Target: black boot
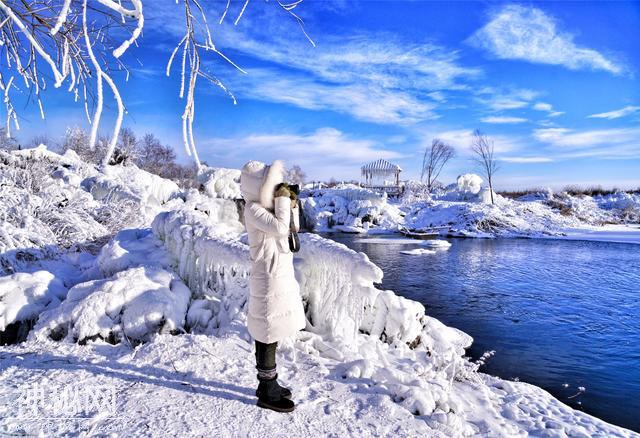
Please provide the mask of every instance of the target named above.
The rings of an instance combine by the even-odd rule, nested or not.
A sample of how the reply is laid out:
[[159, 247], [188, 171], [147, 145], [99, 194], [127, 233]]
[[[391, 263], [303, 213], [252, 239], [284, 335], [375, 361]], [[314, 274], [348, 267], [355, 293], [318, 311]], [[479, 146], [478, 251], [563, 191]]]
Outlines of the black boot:
[[[279, 388], [281, 397], [288, 399], [291, 399], [292, 395], [292, 393], [289, 388], [283, 387], [277, 382], [277, 373], [276, 375], [276, 384]], [[260, 383], [256, 391], [256, 395], [259, 399], [260, 398], [262, 391], [263, 385], [261, 384]]]
[[260, 379], [260, 381], [257, 392], [259, 396], [257, 404], [260, 407], [273, 410], [279, 412], [291, 412], [294, 410], [295, 406], [294, 402], [289, 399], [283, 397], [281, 393], [282, 387], [279, 386], [277, 382], [277, 376], [272, 379]]

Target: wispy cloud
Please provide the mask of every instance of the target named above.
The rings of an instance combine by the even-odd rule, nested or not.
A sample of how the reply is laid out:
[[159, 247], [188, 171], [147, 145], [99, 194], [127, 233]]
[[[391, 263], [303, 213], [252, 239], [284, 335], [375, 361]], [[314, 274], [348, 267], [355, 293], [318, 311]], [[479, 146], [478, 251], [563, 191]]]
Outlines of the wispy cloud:
[[[312, 47], [302, 34], [295, 21], [282, 14], [281, 8], [266, 6], [260, 7], [256, 5], [248, 8], [238, 26], [227, 23], [220, 25], [211, 20], [217, 47], [250, 73], [240, 79], [236, 71], [227, 75], [226, 67], [220, 68], [220, 59], [213, 55], [203, 61], [209, 70], [217, 73], [235, 94], [250, 98], [293, 105], [307, 109], [331, 110], [351, 116], [355, 119], [382, 124], [409, 124], [437, 118], [436, 108], [447, 101], [446, 91], [467, 89], [469, 81], [482, 77], [482, 69], [464, 65], [457, 51], [449, 47], [396, 34], [355, 30], [346, 34], [342, 33], [314, 35], [310, 28], [311, 37], [316, 37], [317, 47]], [[166, 12], [155, 19], [179, 40], [184, 34], [183, 28], [169, 24], [177, 19]], [[210, 17], [220, 16], [220, 5], [214, 2], [209, 7]], [[314, 10], [316, 6], [306, 5], [300, 11]]]
[[485, 123], [496, 124], [511, 124], [527, 122], [528, 120], [525, 118], [518, 117], [498, 116], [491, 116], [487, 117], [481, 118], [481, 122]]
[[370, 35], [345, 36], [340, 38], [327, 37], [316, 49], [271, 37], [265, 41], [238, 35], [226, 37], [232, 39], [234, 48], [271, 66], [264, 68], [255, 69], [240, 80], [245, 97], [277, 102], [285, 102], [302, 108], [332, 110], [350, 115], [357, 119], [376, 123], [409, 124], [437, 118], [437, 105], [447, 101], [443, 91], [466, 89], [466, 79], [480, 76], [480, 70], [459, 65], [456, 53], [433, 44], [418, 44], [399, 41], [390, 36]]
[[500, 161], [523, 164], [544, 163], [552, 162], [554, 161], [551, 157], [537, 156], [510, 156], [508, 157], [497, 157]]
[[350, 179], [358, 177], [358, 170], [362, 164], [379, 158], [390, 159], [402, 158], [402, 154], [397, 151], [385, 149], [376, 141], [354, 138], [337, 129], [326, 127], [309, 133], [299, 134], [255, 134], [234, 138], [213, 138], [202, 143], [203, 159], [211, 159], [223, 166], [241, 167], [249, 156], [254, 159], [270, 162], [276, 159], [284, 159], [287, 165], [299, 164], [310, 178], [327, 179], [331, 177]]
[[[436, 132], [430, 137], [438, 138], [447, 143], [455, 147], [460, 155], [470, 155], [471, 151], [470, 149], [473, 139], [473, 130], [460, 129], [462, 130], [453, 130]], [[494, 143], [494, 149], [497, 154], [511, 152], [521, 149], [520, 141], [515, 137], [503, 135], [490, 135], [490, 137]]]
[[563, 66], [571, 70], [588, 69], [606, 71], [615, 74], [620, 74], [625, 71], [625, 67], [616, 61], [607, 57], [593, 49], [582, 47], [574, 43], [574, 35], [559, 29], [557, 21], [540, 9], [515, 5], [508, 5], [499, 10], [492, 15], [489, 22], [470, 37], [467, 42], [476, 47], [486, 50], [498, 58], [520, 60], [537, 63]]
[[556, 111], [554, 110], [552, 105], [548, 103], [541, 102], [537, 102], [532, 107], [534, 110], [547, 112], [549, 117], [556, 117], [563, 114], [565, 113], [561, 111]]
[[640, 154], [640, 128], [626, 128], [595, 130], [577, 130], [565, 128], [547, 128], [534, 130], [533, 135], [536, 140], [558, 148], [552, 152], [561, 158], [582, 157], [623, 158], [637, 158]]
[[541, 93], [537, 91], [525, 88], [508, 88], [484, 87], [474, 91], [477, 96], [476, 101], [485, 105], [490, 109], [494, 111], [500, 111], [524, 108], [530, 105], [531, 101], [539, 97]]
[[378, 123], [408, 124], [439, 117], [433, 111], [435, 104], [420, 100], [410, 93], [398, 90], [394, 91], [371, 87], [361, 84], [325, 84], [298, 74], [281, 73], [264, 69], [248, 70], [248, 75], [232, 80], [232, 84], [241, 91], [240, 96], [271, 102], [287, 103], [302, 108], [314, 110], [328, 110], [351, 115], [358, 119]]
[[601, 113], [589, 115], [588, 118], [617, 119], [634, 113], [640, 110], [640, 106], [626, 106], [626, 107], [616, 110], [608, 112]]

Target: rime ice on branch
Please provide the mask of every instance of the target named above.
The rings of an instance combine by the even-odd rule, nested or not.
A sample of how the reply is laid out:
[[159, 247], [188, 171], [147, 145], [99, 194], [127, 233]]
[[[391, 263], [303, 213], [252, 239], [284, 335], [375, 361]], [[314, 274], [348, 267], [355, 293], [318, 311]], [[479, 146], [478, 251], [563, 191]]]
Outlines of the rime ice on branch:
[[[103, 83], [107, 85], [113, 94], [117, 109], [115, 125], [102, 163], [105, 168], [114, 151], [125, 111], [125, 106], [113, 76], [113, 71], [126, 71], [128, 80], [129, 73], [122, 57], [132, 45], [136, 44], [144, 28], [143, 0], [1, 0], [0, 5], [0, 53], [6, 60], [6, 73], [11, 72], [22, 78], [26, 89], [30, 89], [29, 97], [38, 103], [42, 119], [46, 117], [40, 94], [48, 86], [44, 74], [51, 72], [56, 89], [66, 82], [76, 101], [83, 99], [87, 118], [91, 126], [90, 146], [95, 148], [104, 104]], [[214, 52], [243, 73], [245, 72], [217, 49], [208, 24], [205, 10], [198, 0], [176, 0], [176, 5], [184, 5], [185, 34], [171, 54], [166, 69], [169, 76], [174, 57], [181, 51], [181, 66], [180, 97], [186, 100], [181, 124], [186, 152], [200, 165], [193, 133], [195, 113], [195, 89], [199, 76], [219, 87], [235, 101], [233, 95], [219, 79], [201, 68], [201, 50]], [[10, 121], [19, 130], [18, 117], [12, 102], [10, 91], [17, 88], [15, 75], [7, 79], [0, 73], [0, 89], [6, 110], [7, 136], [10, 136]], [[315, 45], [304, 30], [304, 22], [293, 11], [303, 0], [287, 4], [277, 1], [278, 6], [294, 18], [311, 44]], [[250, 1], [246, 0], [234, 22], [237, 26]], [[231, 4], [229, 0], [218, 23], [222, 24]], [[123, 29], [129, 35], [124, 40], [118, 39]], [[158, 6], [148, 2], [151, 7]]]

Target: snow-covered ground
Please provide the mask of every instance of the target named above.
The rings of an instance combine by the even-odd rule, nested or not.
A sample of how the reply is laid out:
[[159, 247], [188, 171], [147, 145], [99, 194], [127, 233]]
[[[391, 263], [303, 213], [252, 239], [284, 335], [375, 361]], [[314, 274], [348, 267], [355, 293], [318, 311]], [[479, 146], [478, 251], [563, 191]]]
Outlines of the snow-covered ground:
[[[470, 436], [638, 436], [566, 406], [536, 386], [494, 378], [478, 371], [480, 365], [463, 358], [472, 338], [426, 315], [423, 305], [375, 287], [384, 274], [365, 255], [311, 233], [302, 235], [302, 250], [295, 257], [296, 272], [306, 310], [307, 326], [296, 338], [283, 342], [278, 351], [279, 372], [282, 382], [292, 388], [298, 409], [292, 414], [278, 414], [255, 406], [256, 383], [252, 343], [245, 326], [249, 268], [248, 249], [240, 218], [240, 206], [232, 199], [237, 193], [237, 172], [211, 169], [203, 173], [204, 194], [195, 190], [158, 192], [159, 184], [147, 185], [139, 169], [113, 166], [106, 174], [92, 168], [78, 178], [59, 179], [51, 190], [83, 198], [87, 207], [108, 209], [110, 196], [101, 196], [96, 184], [133, 201], [136, 223], [118, 233], [99, 250], [61, 245], [57, 228], [44, 243], [53, 249], [29, 258], [10, 258], [6, 275], [0, 278], [0, 322], [29, 331], [27, 342], [0, 347], [0, 433], [11, 435], [27, 435], [216, 436]], [[346, 206], [349, 211], [367, 211], [372, 223], [384, 224], [402, 210], [355, 190]], [[41, 150], [33, 160], [49, 163], [38, 172], [46, 183], [60, 165], [76, 175], [76, 161]], [[97, 394], [110, 387], [114, 395], [110, 411], [95, 403], [80, 411], [77, 404], [64, 403], [74, 394]], [[39, 214], [26, 203], [15, 203], [7, 223]], [[25, 232], [24, 244], [13, 241], [10, 252], [25, 244], [30, 254], [40, 248], [35, 229]], [[20, 193], [14, 179], [7, 183], [9, 193]], [[20, 160], [20, 153], [2, 155], [6, 161]], [[94, 238], [105, 237], [102, 229]]]
[[637, 225], [640, 221], [640, 193], [619, 192], [602, 196], [573, 196], [566, 193], [554, 193], [549, 190], [524, 196], [515, 200], [493, 193], [495, 204], [491, 204], [491, 194], [488, 189], [481, 187], [482, 179], [476, 175], [469, 174], [458, 177], [458, 182], [429, 194], [421, 183], [407, 182], [403, 196], [399, 199], [391, 199], [364, 189], [348, 186], [308, 191], [303, 194], [303, 209], [307, 225], [320, 232], [343, 231], [357, 233], [388, 233], [406, 229], [418, 232], [433, 231], [443, 235], [465, 237], [545, 237], [635, 243], [640, 243], [640, 235]]

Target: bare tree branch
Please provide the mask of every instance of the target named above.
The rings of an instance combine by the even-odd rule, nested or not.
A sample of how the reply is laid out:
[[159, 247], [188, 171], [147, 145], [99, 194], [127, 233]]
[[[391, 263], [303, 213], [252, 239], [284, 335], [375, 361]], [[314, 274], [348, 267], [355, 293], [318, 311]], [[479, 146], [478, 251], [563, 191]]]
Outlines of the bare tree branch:
[[493, 175], [500, 169], [494, 155], [494, 142], [490, 138], [483, 134], [478, 130], [474, 131], [471, 149], [474, 154], [474, 158], [473, 159], [480, 168], [486, 177], [489, 185], [491, 200], [492, 204], [494, 204], [493, 187]]
[[453, 147], [436, 138], [432, 140], [431, 146], [425, 148], [422, 167], [421, 178], [423, 182], [426, 174], [427, 179], [427, 188], [430, 193], [445, 164], [456, 155]]
[[[0, 0], [0, 54], [6, 61], [0, 76], [0, 86], [7, 117], [6, 135], [10, 136], [9, 121], [19, 130], [18, 116], [11, 100], [11, 89], [17, 89], [21, 78], [25, 88], [29, 89], [28, 100], [36, 101], [43, 119], [45, 115], [40, 93], [46, 89], [49, 72], [53, 77], [53, 83], [56, 88], [68, 82], [68, 91], [73, 93], [75, 101], [82, 100], [87, 118], [92, 126], [88, 144], [92, 149], [98, 140], [104, 102], [104, 83], [111, 91], [116, 104], [117, 114], [111, 137], [105, 147], [103, 166], [108, 164], [116, 146], [125, 111], [125, 107], [115, 80], [115, 71], [124, 71], [129, 78], [129, 70], [121, 59], [130, 47], [138, 42], [144, 26], [143, 2], [155, 6], [153, 2], [146, 0]], [[199, 166], [193, 129], [195, 114], [195, 94], [198, 77], [222, 89], [236, 103], [235, 97], [213, 73], [203, 70], [201, 51], [212, 52], [244, 74], [245, 71], [223, 54], [215, 45], [201, 0], [175, 0], [184, 6], [184, 20], [185, 34], [170, 55], [165, 73], [169, 75], [176, 55], [182, 48], [180, 97], [186, 99], [182, 119], [183, 139], [186, 151]], [[303, 0], [287, 4], [276, 0], [279, 7], [296, 19], [307, 39], [315, 45], [304, 29], [304, 22], [293, 11]], [[235, 23], [237, 25], [247, 8], [250, 0], [245, 0]], [[220, 22], [224, 21], [232, 0], [227, 0]], [[123, 30], [128, 34], [123, 40]]]

